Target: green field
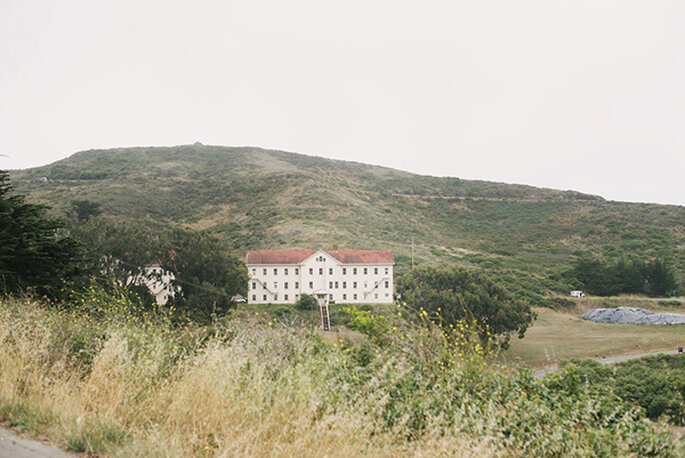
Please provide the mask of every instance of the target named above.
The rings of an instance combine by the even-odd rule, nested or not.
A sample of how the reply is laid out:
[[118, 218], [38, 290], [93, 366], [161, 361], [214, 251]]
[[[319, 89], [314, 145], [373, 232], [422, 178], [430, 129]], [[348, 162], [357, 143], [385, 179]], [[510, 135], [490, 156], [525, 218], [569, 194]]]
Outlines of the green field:
[[[511, 347], [502, 357], [507, 361], [524, 363], [533, 368], [539, 368], [556, 364], [562, 359], [575, 358], [599, 358], [674, 349], [678, 346], [685, 346], [685, 325], [662, 325], [642, 326], [623, 324], [603, 324], [580, 319], [576, 308], [557, 311], [544, 308], [536, 308], [538, 318], [527, 331], [524, 339], [511, 339]], [[635, 298], [593, 298], [584, 301], [581, 308], [583, 312], [588, 308], [605, 306], [609, 303], [628, 306], [644, 306], [649, 303], [656, 305], [659, 301]], [[684, 313], [685, 309], [664, 307], [648, 307], [653, 311]]]

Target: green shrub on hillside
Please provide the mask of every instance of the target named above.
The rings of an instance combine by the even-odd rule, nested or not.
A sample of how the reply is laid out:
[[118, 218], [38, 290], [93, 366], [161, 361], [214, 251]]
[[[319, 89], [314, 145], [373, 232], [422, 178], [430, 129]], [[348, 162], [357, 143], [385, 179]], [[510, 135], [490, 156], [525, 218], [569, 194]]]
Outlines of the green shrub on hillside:
[[511, 333], [516, 332], [521, 339], [528, 326], [533, 320], [535, 316], [528, 303], [514, 297], [500, 284], [490, 279], [482, 273], [461, 268], [438, 268], [421, 266], [396, 279], [396, 288], [403, 301], [417, 310], [424, 310], [430, 318], [452, 326], [463, 320], [474, 321], [480, 326], [482, 339], [487, 340], [489, 332], [498, 337], [501, 345], [506, 348]]
[[607, 390], [613, 390], [618, 396], [627, 401], [635, 403], [642, 407], [649, 418], [656, 420], [665, 415], [670, 423], [681, 426], [685, 425], [685, 358], [681, 355], [656, 355], [607, 366], [603, 366], [592, 360], [580, 360], [574, 359], [563, 361], [560, 366], [574, 367], [579, 377], [589, 383], [593, 387], [600, 387]]
[[317, 301], [313, 296], [303, 293], [300, 297], [295, 303], [295, 308], [302, 310], [316, 310], [317, 306]]

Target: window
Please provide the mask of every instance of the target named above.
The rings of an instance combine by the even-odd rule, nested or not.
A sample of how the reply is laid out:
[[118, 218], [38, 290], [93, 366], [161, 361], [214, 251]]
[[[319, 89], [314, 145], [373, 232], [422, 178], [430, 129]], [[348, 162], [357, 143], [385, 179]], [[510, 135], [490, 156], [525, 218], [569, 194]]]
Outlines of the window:
[[265, 267], [263, 270], [263, 275], [267, 275], [267, 270]]
[[284, 289], [288, 289], [288, 282], [284, 282]]
[[277, 282], [274, 282], [274, 289], [277, 289]]
[[355, 282], [357, 281], [353, 282], [353, 288], [356, 289], [357, 287], [357, 282]]
[[276, 293], [274, 296], [274, 301], [278, 301], [278, 296]]
[[385, 293], [385, 297], [389, 297], [389, 293]]
[[332, 302], [333, 298], [333, 294], [330, 294], [329, 296], [329, 300], [331, 300]]
[[335, 283], [335, 287], [337, 290], [338, 286], [338, 281], [336, 281]]
[[275, 267], [273, 271], [274, 275], [277, 275], [278, 269], [276, 268]]
[[368, 269], [366, 268], [363, 269], [363, 274], [366, 275], [368, 274]]
[[333, 281], [329, 282], [329, 289], [333, 289], [333, 282], [331, 282]]
[[374, 296], [375, 299], [378, 299], [378, 293], [375, 293]]
[[364, 282], [364, 288], [367, 288], [368, 286], [368, 282]]
[[389, 268], [387, 267], [385, 267], [384, 272], [386, 275], [389, 273]]
[[345, 294], [343, 294], [342, 297], [343, 300], [346, 300], [347, 299], [347, 295]]
[[288, 275], [288, 268], [284, 268], [284, 275]]
[[299, 282], [295, 282], [294, 288], [297, 289], [299, 288]]
[[[294, 270], [294, 274], [297, 275], [299, 274], [299, 268], [295, 268]], [[387, 269], [386, 270], [387, 272]]]
[[345, 275], [347, 274], [347, 272], [346, 268], [343, 267], [342, 270], [342, 274]]
[[346, 283], [344, 280], [342, 283], [342, 288], [345, 289], [346, 289], [347, 285], [346, 287]]
[[333, 273], [333, 268], [329, 268], [329, 275], [332, 275]]
[[252, 296], [252, 300], [255, 301], [256, 301], [256, 295], [253, 294]]
[[256, 274], [256, 270], [254, 267], [252, 270], [252, 274], [255, 275]]
[[319, 268], [319, 275], [323, 275], [323, 268]]
[[252, 288], [253, 290], [256, 289], [256, 282], [252, 282]]
[[286, 293], [284, 296], [284, 300], [287, 301], [288, 300], [288, 296]]
[[298, 300], [299, 298], [299, 294], [295, 294], [295, 299]]
[[309, 284], [309, 289], [313, 289], [313, 282], [310, 281]]
[[266, 301], [267, 299], [267, 295], [265, 295], [267, 294], [263, 295], [263, 300]]
[[309, 274], [312, 275], [313, 273], [313, 268], [309, 268]]
[[357, 275], [357, 268], [355, 268], [357, 267], [353, 268], [353, 275]]
[[389, 288], [389, 281], [385, 281], [385, 287], [386, 289]]
[[378, 269], [376, 266], [374, 269], [374, 274], [377, 275], [378, 273]]
[[353, 294], [353, 299], [356, 300], [357, 300], [357, 294], [355, 294], [357, 293]]

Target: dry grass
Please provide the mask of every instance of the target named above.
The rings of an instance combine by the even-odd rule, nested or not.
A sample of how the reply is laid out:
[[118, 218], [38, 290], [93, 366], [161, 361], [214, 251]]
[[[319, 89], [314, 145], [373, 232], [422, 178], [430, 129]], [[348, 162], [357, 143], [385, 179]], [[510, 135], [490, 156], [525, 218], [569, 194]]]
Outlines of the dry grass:
[[[0, 419], [31, 434], [48, 437], [63, 448], [92, 455], [157, 457], [176, 456], [475, 456], [587, 454], [596, 449], [606, 454], [673, 452], [674, 446], [664, 434], [656, 434], [632, 407], [618, 404], [615, 398], [593, 393], [560, 374], [541, 384], [524, 373], [508, 377], [488, 368], [482, 359], [469, 362], [429, 358], [426, 343], [409, 334], [394, 334], [401, 347], [352, 348], [327, 342], [314, 330], [278, 322], [263, 314], [250, 313], [212, 327], [171, 326], [158, 316], [115, 307], [98, 318], [72, 310], [59, 311], [28, 301], [0, 300]], [[94, 301], [98, 314], [106, 304]]]
[[[536, 308], [538, 318], [527, 331], [523, 339], [512, 338], [511, 347], [504, 356], [509, 361], [520, 361], [535, 369], [555, 364], [562, 359], [573, 358], [597, 358], [674, 349], [685, 344], [685, 325], [666, 325], [642, 326], [623, 324], [605, 324], [592, 322], [579, 318], [577, 310], [557, 311], [544, 308]], [[593, 307], [602, 306], [593, 301]]]
[[[402, 455], [433, 456], [441, 455], [476, 456], [495, 455], [485, 440], [476, 441], [466, 436], [427, 437], [414, 442], [398, 441], [391, 435], [373, 437], [374, 426], [355, 404], [339, 410], [320, 411], [328, 389], [334, 399], [345, 386], [330, 386], [336, 378], [330, 371], [339, 368], [344, 354], [337, 350], [287, 366], [282, 363], [293, 355], [307, 355], [307, 345], [318, 345], [297, 330], [262, 323], [257, 318], [243, 322], [242, 326], [260, 330], [235, 336], [236, 329], [225, 329], [222, 334], [210, 338], [200, 351], [185, 354], [164, 336], [147, 327], [147, 336], [132, 334], [130, 328], [112, 332], [111, 327], [96, 353], [89, 371], [84, 374], [75, 361], [69, 345], [55, 340], [54, 316], [27, 301], [18, 314], [16, 305], [0, 319], [0, 397], [1, 413], [13, 426], [50, 438], [67, 450], [97, 454], [105, 452], [123, 456], [392, 456]], [[170, 365], [169, 353], [182, 355]], [[277, 370], [289, 371], [286, 377], [278, 377]]]

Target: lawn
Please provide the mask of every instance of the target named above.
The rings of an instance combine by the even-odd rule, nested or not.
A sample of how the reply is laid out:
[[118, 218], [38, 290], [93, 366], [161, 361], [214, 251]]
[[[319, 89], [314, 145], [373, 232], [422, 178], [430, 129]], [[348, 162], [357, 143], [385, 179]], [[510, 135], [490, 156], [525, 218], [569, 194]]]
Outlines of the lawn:
[[[623, 324], [604, 324], [592, 322], [578, 318], [578, 308], [559, 311], [542, 308], [535, 308], [538, 318], [527, 331], [523, 339], [512, 338], [511, 347], [503, 356], [504, 360], [511, 362], [520, 361], [535, 369], [555, 364], [560, 360], [573, 357], [582, 358], [598, 358], [671, 349], [685, 345], [685, 325], [664, 325], [642, 326]], [[681, 309], [660, 307], [650, 307], [653, 311], [685, 312]], [[582, 305], [583, 311], [592, 306], [603, 306], [592, 300], [587, 300], [591, 306]], [[616, 298], [616, 305], [629, 305]]]

